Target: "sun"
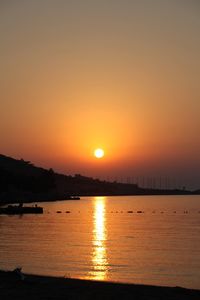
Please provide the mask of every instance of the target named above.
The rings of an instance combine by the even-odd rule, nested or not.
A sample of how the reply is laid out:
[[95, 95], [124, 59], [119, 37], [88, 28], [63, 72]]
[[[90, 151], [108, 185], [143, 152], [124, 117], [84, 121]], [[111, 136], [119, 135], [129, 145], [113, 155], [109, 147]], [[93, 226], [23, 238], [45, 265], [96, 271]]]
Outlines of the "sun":
[[104, 150], [99, 148], [94, 151], [94, 156], [97, 158], [102, 158], [104, 155]]

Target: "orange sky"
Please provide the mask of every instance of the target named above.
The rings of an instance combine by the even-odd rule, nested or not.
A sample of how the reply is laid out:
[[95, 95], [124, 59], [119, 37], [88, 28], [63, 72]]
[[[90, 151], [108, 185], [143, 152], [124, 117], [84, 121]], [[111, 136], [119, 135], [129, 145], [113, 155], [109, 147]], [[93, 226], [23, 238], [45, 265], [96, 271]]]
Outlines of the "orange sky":
[[[1, 39], [0, 60], [1, 64], [0, 85], [0, 153], [18, 158], [22, 157], [45, 167], [52, 167], [56, 170], [68, 174], [81, 173], [85, 175], [103, 178], [127, 178], [128, 176], [153, 177], [167, 176], [178, 179], [180, 183], [193, 188], [200, 187], [200, 139], [199, 135], [200, 123], [200, 62], [199, 58], [200, 48], [200, 7], [197, 1], [184, 1], [174, 0], [164, 1], [152, 0], [130, 1], [126, 0], [76, 1], [46, 0], [24, 1], [20, 0], [0, 3], [0, 31]], [[94, 149], [101, 146], [105, 151], [105, 157], [99, 161], [92, 156]]]

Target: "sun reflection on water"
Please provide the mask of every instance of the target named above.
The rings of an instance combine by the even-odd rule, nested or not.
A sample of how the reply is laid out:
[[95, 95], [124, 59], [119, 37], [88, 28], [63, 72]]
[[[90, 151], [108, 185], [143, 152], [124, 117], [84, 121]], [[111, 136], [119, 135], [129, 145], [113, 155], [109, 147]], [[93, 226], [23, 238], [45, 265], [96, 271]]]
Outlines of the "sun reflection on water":
[[105, 197], [95, 197], [94, 205], [93, 226], [93, 246], [92, 259], [93, 271], [89, 273], [91, 277], [96, 280], [106, 280], [107, 274], [107, 262], [106, 241], [107, 238], [106, 233], [106, 226], [105, 221], [106, 223], [105, 208]]

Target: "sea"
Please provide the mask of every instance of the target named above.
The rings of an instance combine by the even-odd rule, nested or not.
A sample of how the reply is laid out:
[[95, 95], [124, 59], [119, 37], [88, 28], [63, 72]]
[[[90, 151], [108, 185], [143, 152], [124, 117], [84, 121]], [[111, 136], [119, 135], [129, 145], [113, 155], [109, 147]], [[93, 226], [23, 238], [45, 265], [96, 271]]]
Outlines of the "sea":
[[21, 266], [23, 273], [47, 275], [63, 277], [130, 283], [171, 286], [200, 289], [200, 196], [186, 196], [133, 196], [83, 197], [79, 200], [73, 200], [49, 202], [38, 204], [44, 208], [44, 215], [0, 215], [0, 269], [11, 270]]

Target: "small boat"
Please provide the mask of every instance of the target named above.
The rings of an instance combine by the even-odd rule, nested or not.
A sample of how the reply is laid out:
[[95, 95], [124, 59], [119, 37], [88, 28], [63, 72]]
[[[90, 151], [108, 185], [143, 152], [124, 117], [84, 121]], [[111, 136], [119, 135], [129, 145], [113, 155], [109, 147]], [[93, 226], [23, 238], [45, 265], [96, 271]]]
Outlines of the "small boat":
[[17, 215], [26, 214], [43, 214], [43, 208], [36, 205], [34, 206], [29, 207], [27, 206], [23, 206], [23, 204], [18, 204], [20, 205], [9, 205], [6, 207], [1, 207], [0, 210], [0, 214], [5, 214], [12, 215], [19, 214]]
[[80, 197], [78, 196], [68, 196], [67, 195], [66, 200], [80, 200]]

